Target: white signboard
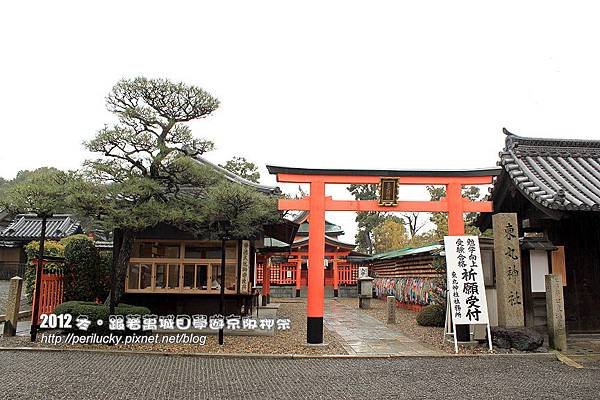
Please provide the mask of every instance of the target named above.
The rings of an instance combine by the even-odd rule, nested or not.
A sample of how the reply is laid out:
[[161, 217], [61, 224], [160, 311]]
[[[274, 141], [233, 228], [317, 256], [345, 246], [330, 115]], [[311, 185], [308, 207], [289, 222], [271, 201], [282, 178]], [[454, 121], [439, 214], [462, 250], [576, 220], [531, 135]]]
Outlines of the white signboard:
[[360, 266], [362, 267], [358, 267], [358, 279], [368, 277], [368, 267], [366, 267]]
[[489, 324], [487, 305], [482, 264], [478, 236], [446, 236], [444, 239], [447, 270], [448, 308], [454, 325], [481, 324]]

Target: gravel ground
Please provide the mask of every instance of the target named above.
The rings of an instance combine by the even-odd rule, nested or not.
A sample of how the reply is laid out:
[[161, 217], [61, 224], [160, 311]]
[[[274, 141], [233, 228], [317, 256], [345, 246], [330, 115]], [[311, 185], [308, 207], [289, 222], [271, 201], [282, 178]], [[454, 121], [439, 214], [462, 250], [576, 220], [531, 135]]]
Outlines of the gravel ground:
[[[277, 299], [281, 304], [277, 317], [291, 319], [291, 330], [277, 330], [273, 336], [227, 336], [227, 330], [225, 334], [224, 345], [220, 346], [216, 335], [208, 335], [205, 345], [179, 344], [135, 344], [111, 346], [101, 345], [76, 345], [62, 346], [72, 348], [82, 347], [89, 348], [102, 348], [150, 351], [169, 353], [250, 353], [273, 354], [304, 354], [308, 355], [331, 354], [347, 354], [336, 336], [326, 329], [324, 331], [325, 346], [313, 347], [306, 346], [306, 306], [304, 302], [288, 301]], [[37, 342], [33, 345], [27, 337], [16, 337], [8, 338], [0, 337], [0, 347], [55, 347], [60, 346], [40, 343], [40, 334]]]
[[[443, 328], [429, 327], [424, 327], [417, 324], [416, 319], [416, 312], [401, 308], [396, 308], [396, 325], [387, 325], [396, 330], [433, 348], [438, 349], [451, 354], [455, 353], [453, 343], [447, 342], [442, 344]], [[357, 309], [357, 311], [364, 312], [384, 322], [387, 322], [387, 302], [379, 299], [371, 299], [371, 309]], [[459, 345], [459, 354], [473, 354], [490, 353], [486, 344], [474, 346], [463, 346]], [[339, 298], [338, 301], [355, 306], [359, 300], [349, 298]], [[513, 349], [509, 352], [519, 353], [523, 353]], [[492, 352], [497, 353], [496, 348]], [[508, 350], [503, 351], [508, 353]], [[541, 348], [545, 351], [547, 349]]]
[[87, 352], [45, 352], [5, 351], [1, 353], [0, 373], [3, 383], [0, 399], [135, 399], [146, 398], [169, 399], [330, 399], [353, 398], [386, 399], [399, 398], [422, 399], [451, 398], [470, 399], [479, 398], [507, 399], [532, 398], [559, 399], [597, 399], [600, 388], [600, 371], [571, 368], [549, 357], [519, 356], [372, 359], [246, 359], [93, 353]]

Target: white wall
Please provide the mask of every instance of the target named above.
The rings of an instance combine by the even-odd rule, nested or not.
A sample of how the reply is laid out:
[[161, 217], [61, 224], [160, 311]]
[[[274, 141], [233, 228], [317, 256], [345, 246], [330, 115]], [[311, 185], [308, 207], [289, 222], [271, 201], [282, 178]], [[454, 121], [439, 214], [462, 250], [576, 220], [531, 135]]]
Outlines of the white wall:
[[531, 281], [532, 292], [545, 292], [545, 275], [549, 274], [548, 261], [548, 256], [546, 251], [542, 250], [531, 250], [530, 253]]

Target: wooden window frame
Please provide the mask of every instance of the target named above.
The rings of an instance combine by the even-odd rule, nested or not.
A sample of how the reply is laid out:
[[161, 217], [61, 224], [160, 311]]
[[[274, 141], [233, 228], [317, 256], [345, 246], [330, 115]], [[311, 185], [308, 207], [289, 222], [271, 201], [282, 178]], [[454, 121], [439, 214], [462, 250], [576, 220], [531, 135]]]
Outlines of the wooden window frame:
[[[212, 295], [220, 293], [220, 289], [212, 289], [212, 274], [213, 266], [217, 266], [220, 270], [221, 259], [209, 259], [185, 258], [185, 245], [191, 245], [202, 247], [216, 247], [221, 242], [215, 241], [143, 240], [138, 240], [134, 245], [140, 242], [150, 242], [159, 244], [163, 243], [167, 244], [179, 243], [180, 247], [179, 258], [161, 258], [157, 257], [149, 258], [134, 257], [130, 258], [125, 277], [125, 293], [145, 293], [168, 294], [201, 294]], [[239, 247], [236, 241], [228, 241], [226, 245], [226, 258], [228, 249], [233, 251], [225, 261], [227, 266], [232, 266], [235, 270], [235, 275], [234, 279], [235, 289], [233, 290], [225, 288], [225, 294], [235, 294], [239, 293], [239, 274], [240, 266], [238, 260]], [[199, 266], [207, 266], [207, 289], [197, 288], [197, 270]], [[151, 271], [151, 284], [147, 288], [141, 289], [142, 265], [150, 265]], [[194, 287], [184, 287], [184, 282], [185, 270], [186, 265], [194, 265]], [[179, 283], [177, 287], [173, 288], [169, 287], [169, 273], [172, 266], [179, 265]], [[156, 288], [156, 275], [157, 265], [166, 265], [164, 281], [164, 287]], [[138, 281], [137, 289], [129, 289], [130, 270], [133, 264], [138, 266], [138, 273], [137, 277]]]

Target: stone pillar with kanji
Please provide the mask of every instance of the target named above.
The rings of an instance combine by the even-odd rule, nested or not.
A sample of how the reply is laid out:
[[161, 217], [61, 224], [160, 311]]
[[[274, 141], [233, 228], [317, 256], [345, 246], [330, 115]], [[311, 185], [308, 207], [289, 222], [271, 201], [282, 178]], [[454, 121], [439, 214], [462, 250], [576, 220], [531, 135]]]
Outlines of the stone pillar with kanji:
[[562, 279], [561, 276], [554, 274], [545, 275], [546, 296], [547, 316], [547, 323], [550, 346], [556, 350], [563, 351], [567, 351], [567, 338], [565, 320], [565, 314]]
[[519, 244], [518, 226], [517, 215], [514, 213], [499, 213], [492, 216], [494, 239], [494, 252], [496, 275], [498, 319], [498, 325], [504, 327], [524, 327], [524, 315], [521, 258]]

